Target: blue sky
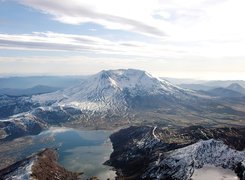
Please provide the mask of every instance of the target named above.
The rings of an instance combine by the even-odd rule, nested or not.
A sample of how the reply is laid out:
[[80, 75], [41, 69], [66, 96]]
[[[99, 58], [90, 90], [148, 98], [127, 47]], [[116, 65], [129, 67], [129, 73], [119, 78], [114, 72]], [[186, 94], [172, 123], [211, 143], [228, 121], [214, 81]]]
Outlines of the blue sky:
[[103, 69], [133, 68], [146, 70], [155, 75], [184, 78], [207, 79], [245, 79], [245, 50], [245, 26], [243, 18], [245, 14], [243, 8], [245, 4], [243, 0], [219, 0], [215, 1], [207, 0], [157, 0], [92, 0], [88, 1], [82, 0], [57, 1], [52, 0], [0, 0], [0, 75], [29, 75], [38, 74], [42, 75], [89, 74], [95, 73]]

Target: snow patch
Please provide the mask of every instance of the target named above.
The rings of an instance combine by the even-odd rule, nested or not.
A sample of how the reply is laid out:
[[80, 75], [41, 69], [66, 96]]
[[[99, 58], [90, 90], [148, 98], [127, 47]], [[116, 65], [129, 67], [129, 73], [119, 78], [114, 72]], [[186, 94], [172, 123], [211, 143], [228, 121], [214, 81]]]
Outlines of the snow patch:
[[33, 164], [34, 166], [35, 159], [30, 160], [27, 164], [26, 164], [23, 166], [19, 166], [18, 169], [17, 169], [11, 174], [7, 176], [9, 177], [6, 177], [6, 180], [26, 180], [31, 179], [32, 169]]
[[152, 131], [152, 134], [154, 138], [158, 141], [160, 141], [160, 139], [156, 136], [155, 131], [157, 127], [155, 126]]

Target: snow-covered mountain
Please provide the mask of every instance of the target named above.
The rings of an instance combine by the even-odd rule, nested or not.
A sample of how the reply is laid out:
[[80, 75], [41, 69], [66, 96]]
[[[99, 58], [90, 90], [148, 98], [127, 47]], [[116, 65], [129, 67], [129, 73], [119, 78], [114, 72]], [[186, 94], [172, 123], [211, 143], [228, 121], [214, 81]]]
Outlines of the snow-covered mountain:
[[[194, 91], [183, 89], [168, 82], [155, 77], [144, 71], [132, 69], [121, 69], [117, 70], [112, 70], [102, 71], [94, 75], [81, 79], [80, 83], [71, 87], [61, 90], [55, 92], [31, 96], [33, 97], [10, 97], [8, 96], [0, 97], [0, 119], [5, 118], [4, 122], [0, 120], [0, 137], [9, 137], [14, 135], [15, 127], [19, 127], [14, 119], [17, 117], [22, 120], [30, 120], [27, 116], [24, 119], [22, 114], [18, 115], [18, 113], [32, 114], [33, 119], [38, 120], [37, 124], [41, 124], [41, 127], [48, 125], [68, 124], [71, 125], [94, 128], [108, 128], [112, 129], [120, 126], [131, 125], [135, 123], [150, 123], [159, 122], [163, 124], [177, 125], [196, 124], [209, 120], [213, 123], [212, 119], [217, 117], [217, 113], [221, 113], [220, 121], [227, 116], [223, 114], [228, 112], [237, 120], [241, 120], [245, 113], [236, 111], [230, 107], [225, 106], [214, 101], [215, 99], [209, 96], [199, 94]], [[6, 126], [8, 120], [8, 129], [2, 127]], [[217, 121], [214, 123], [221, 123]]]
[[169, 97], [165, 99], [176, 98], [186, 98], [194, 94], [192, 91], [185, 90], [174, 85], [166, 81], [156, 78], [144, 71], [132, 69], [125, 70], [122, 69], [118, 70], [114, 70], [102, 71], [81, 82], [80, 84], [64, 90], [46, 94], [41, 95], [33, 96], [32, 100], [43, 104], [50, 103], [54, 106], [68, 106], [86, 110], [99, 111], [116, 110], [120, 111], [125, 110], [129, 107], [129, 97], [146, 96], [162, 96]]

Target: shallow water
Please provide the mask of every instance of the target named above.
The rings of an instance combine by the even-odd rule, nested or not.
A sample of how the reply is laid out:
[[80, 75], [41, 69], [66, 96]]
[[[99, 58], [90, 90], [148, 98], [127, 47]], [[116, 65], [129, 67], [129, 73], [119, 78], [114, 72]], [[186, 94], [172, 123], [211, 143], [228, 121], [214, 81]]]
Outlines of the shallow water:
[[193, 180], [237, 180], [239, 179], [235, 173], [231, 170], [229, 169], [225, 169], [221, 167], [217, 167], [209, 165], [207, 165], [200, 169], [196, 169], [192, 177]]

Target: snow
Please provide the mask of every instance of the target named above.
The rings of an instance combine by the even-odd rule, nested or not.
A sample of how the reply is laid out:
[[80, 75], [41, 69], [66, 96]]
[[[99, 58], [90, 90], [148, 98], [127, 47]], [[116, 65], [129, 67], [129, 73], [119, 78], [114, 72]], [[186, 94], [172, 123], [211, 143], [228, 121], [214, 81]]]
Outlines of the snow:
[[127, 104], [125, 99], [123, 96], [123, 91], [128, 91], [131, 96], [144, 95], [157, 95], [161, 94], [170, 95], [174, 95], [177, 97], [185, 96], [190, 92], [182, 89], [166, 81], [154, 77], [148, 73], [144, 71], [132, 69], [120, 70], [114, 70], [102, 71], [97, 74], [89, 77], [85, 80], [83, 80], [80, 84], [66, 89], [51, 93], [33, 96], [32, 100], [43, 104], [51, 102], [52, 106], [68, 106], [84, 110], [103, 111], [123, 109], [127, 109]]
[[161, 140], [156, 136], [155, 131], [157, 127], [155, 126], [153, 129], [152, 134], [155, 139], [159, 141]]
[[212, 139], [204, 141], [202, 140], [192, 145], [170, 152], [170, 158], [178, 159], [179, 160], [184, 162], [184, 163], [188, 162], [189, 163], [194, 162], [194, 166], [197, 168], [201, 167], [205, 164], [211, 164], [217, 166], [225, 166], [228, 168], [232, 168], [233, 163], [232, 162], [232, 161], [236, 163], [240, 162], [243, 159], [245, 159], [245, 151], [238, 151], [230, 148], [222, 142], [221, 141], [217, 141], [213, 139]]
[[33, 157], [33, 159], [28, 162], [28, 163], [23, 166], [19, 166], [13, 173], [8, 175], [8, 177], [6, 177], [6, 180], [27, 180], [31, 179], [32, 170], [32, 166], [34, 165], [35, 160]]
[[35, 115], [32, 114], [28, 112], [26, 113], [22, 113], [14, 115], [7, 119], [4, 119], [0, 120], [0, 122], [6, 123], [4, 127], [3, 126], [1, 130], [6, 133], [2, 136], [1, 135], [0, 139], [8, 138], [7, 137], [12, 135], [15, 136], [16, 130], [17, 128], [17, 131], [20, 131], [20, 128], [23, 133], [29, 131], [33, 128], [31, 127], [35, 127], [35, 125], [41, 125], [41, 122], [38, 121]]
[[29, 122], [34, 121], [35, 117], [35, 116], [28, 112], [27, 113], [23, 113], [17, 114], [6, 119], [0, 119], [1, 122], [14, 122], [24, 125], [24, 124]]
[[[154, 177], [168, 177], [170, 174], [172, 178], [176, 179], [180, 179], [181, 176], [184, 179], [190, 179], [196, 169], [202, 168], [205, 165], [212, 165], [217, 167], [221, 167], [229, 169], [233, 169], [235, 165], [245, 160], [245, 151], [238, 151], [230, 148], [222, 142], [212, 139], [204, 141], [202, 140], [198, 142], [188, 146], [162, 154], [160, 154], [157, 160], [151, 164], [147, 169], [148, 169], [142, 177], [147, 177], [150, 173], [150, 177], [154, 179]], [[168, 169], [169, 166], [172, 169]], [[178, 171], [179, 168], [182, 171]]]
[[155, 145], [159, 144], [160, 140], [161, 139], [156, 138], [158, 137], [153, 135], [155, 135], [155, 129], [157, 128], [153, 128], [152, 132], [150, 131], [140, 138], [142, 139], [135, 139], [134, 142], [136, 145], [138, 149], [148, 149], [152, 150], [153, 149]]
[[156, 166], [157, 164], [158, 166], [161, 161], [161, 159], [162, 153], [159, 153], [158, 156], [158, 158], [156, 162]]
[[216, 167], [211, 165], [204, 165], [203, 168], [195, 170], [194, 173], [191, 178], [194, 180], [208, 180], [206, 179], [215, 180], [237, 180], [239, 179], [237, 175], [231, 170], [229, 169], [225, 169], [220, 167]]

